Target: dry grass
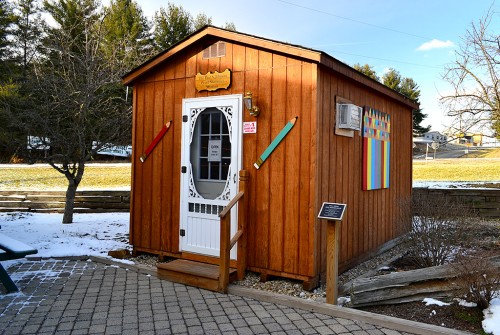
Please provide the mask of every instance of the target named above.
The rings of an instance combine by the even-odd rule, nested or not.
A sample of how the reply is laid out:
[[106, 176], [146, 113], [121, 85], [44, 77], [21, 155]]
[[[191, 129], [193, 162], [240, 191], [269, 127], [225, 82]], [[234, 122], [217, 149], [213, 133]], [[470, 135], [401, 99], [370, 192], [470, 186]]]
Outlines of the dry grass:
[[[419, 181], [500, 181], [500, 158], [470, 159], [449, 159], [425, 161], [413, 161], [413, 180]], [[66, 190], [67, 182], [64, 176], [48, 166], [44, 165], [11, 167], [13, 166], [4, 167], [0, 166], [0, 190]], [[116, 164], [114, 165], [91, 165], [87, 166], [79, 189], [126, 189], [130, 187], [131, 179], [131, 169], [130, 164]]]
[[[37, 166], [4, 167], [0, 168], [0, 190], [65, 190], [67, 187], [67, 181], [65, 177], [49, 166]], [[131, 168], [129, 164], [121, 164], [119, 165], [108, 165], [100, 166], [92, 165], [86, 167], [83, 179], [78, 189], [122, 189], [130, 187], [131, 177]]]
[[461, 159], [445, 159], [425, 161], [413, 161], [413, 180], [416, 181], [500, 181], [500, 159], [494, 158], [484, 159], [465, 158]]
[[483, 155], [479, 158], [500, 158], [500, 148], [497, 149], [489, 150]]

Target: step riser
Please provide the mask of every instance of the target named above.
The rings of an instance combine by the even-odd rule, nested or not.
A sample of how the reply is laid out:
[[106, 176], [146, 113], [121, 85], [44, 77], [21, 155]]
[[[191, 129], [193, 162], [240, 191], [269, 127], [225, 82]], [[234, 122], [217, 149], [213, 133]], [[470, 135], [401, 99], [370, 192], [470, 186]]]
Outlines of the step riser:
[[219, 288], [219, 281], [217, 280], [201, 277], [193, 276], [193, 275], [160, 269], [158, 269], [157, 272], [159, 278], [170, 281], [190, 286], [206, 289], [211, 291], [222, 292]]
[[[219, 281], [220, 277], [219, 270], [219, 266], [216, 265], [203, 263], [180, 259], [178, 259], [168, 263], [159, 263], [157, 266], [157, 273], [159, 278], [170, 281], [186, 285], [223, 293], [227, 293], [227, 285], [221, 284]], [[236, 269], [232, 268], [229, 271], [229, 283], [237, 279], [237, 273]]]

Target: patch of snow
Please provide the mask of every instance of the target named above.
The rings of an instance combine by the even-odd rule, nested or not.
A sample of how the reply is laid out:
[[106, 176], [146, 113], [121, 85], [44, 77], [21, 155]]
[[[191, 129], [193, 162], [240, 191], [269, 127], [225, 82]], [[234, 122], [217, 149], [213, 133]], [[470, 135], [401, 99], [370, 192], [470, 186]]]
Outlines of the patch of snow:
[[351, 298], [349, 297], [338, 297], [337, 301], [337, 305], [340, 306], [344, 306], [349, 303], [351, 302]]
[[[481, 189], [480, 185], [491, 184], [498, 184], [498, 187], [500, 187], [500, 181], [443, 181], [413, 181], [412, 186], [415, 188], [439, 188], [437, 189], [444, 188], [444, 189], [451, 188], [455, 188], [459, 189], [464, 188], [470, 188], [470, 185], [476, 185], [473, 189]], [[486, 189], [491, 189], [489, 188], [483, 188]]]
[[450, 303], [446, 303], [432, 298], [424, 298], [422, 302], [426, 303], [426, 306], [434, 305], [441, 306], [446, 306], [450, 305]]
[[490, 306], [487, 309], [483, 310], [484, 320], [482, 321], [482, 325], [483, 329], [486, 333], [490, 333], [494, 335], [500, 335], [500, 298], [495, 298], [490, 302]]
[[477, 307], [477, 304], [473, 302], [469, 302], [465, 300], [461, 299], [454, 299], [458, 301], [459, 306], [468, 307]]
[[430, 314], [430, 316], [433, 316], [437, 314], [435, 310], [432, 310]]
[[[129, 221], [129, 213], [101, 213], [97, 214], [79, 213], [74, 214], [74, 224], [62, 224], [62, 214], [34, 213], [0, 213], [0, 219], [1, 233], [29, 245], [38, 250], [38, 253], [31, 256], [44, 258], [70, 256], [97, 256], [110, 258], [107, 254], [109, 250], [132, 248], [128, 243]], [[1, 262], [6, 268], [23, 260]]]
[[54, 278], [59, 276], [60, 275], [60, 271], [45, 270], [37, 270], [35, 271], [28, 271], [16, 272], [11, 275], [11, 278], [16, 281], [20, 281], [24, 279], [24, 278], [28, 278], [36, 276], [42, 278], [42, 282], [45, 279]]

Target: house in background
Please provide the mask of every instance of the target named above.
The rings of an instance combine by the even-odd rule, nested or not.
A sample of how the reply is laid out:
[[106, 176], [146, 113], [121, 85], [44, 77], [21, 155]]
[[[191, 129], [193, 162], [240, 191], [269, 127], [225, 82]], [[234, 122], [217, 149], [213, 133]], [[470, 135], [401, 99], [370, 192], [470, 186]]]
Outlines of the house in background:
[[444, 135], [437, 131], [432, 131], [424, 134], [424, 138], [433, 142], [437, 142], [442, 145], [446, 144], [448, 141], [448, 137], [445, 135]]
[[451, 133], [447, 136], [451, 138], [454, 139], [449, 142], [459, 144], [470, 146], [483, 146], [483, 141], [485, 137], [482, 133]]
[[[241, 259], [246, 259], [245, 269], [260, 273], [262, 278], [276, 276], [302, 280], [306, 289], [315, 288], [326, 269], [326, 221], [317, 217], [323, 202], [344, 203], [347, 208], [341, 227], [340, 245], [338, 259], [341, 272], [373, 255], [407, 231], [402, 215], [400, 201], [412, 195], [412, 112], [419, 105], [323, 52], [241, 33], [207, 26], [123, 76], [124, 85], [133, 86], [133, 137], [130, 240], [135, 252], [146, 252], [190, 262], [187, 268], [193, 269], [200, 263], [219, 264], [220, 240], [219, 212], [238, 194], [238, 175], [243, 169], [249, 176], [244, 196], [249, 200], [242, 239], [246, 246], [243, 254], [231, 253], [231, 266], [236, 267]], [[170, 119], [172, 124], [146, 160], [139, 158]], [[232, 235], [236, 234], [238, 216], [234, 207], [232, 218]], [[243, 106], [251, 91], [253, 106]]]

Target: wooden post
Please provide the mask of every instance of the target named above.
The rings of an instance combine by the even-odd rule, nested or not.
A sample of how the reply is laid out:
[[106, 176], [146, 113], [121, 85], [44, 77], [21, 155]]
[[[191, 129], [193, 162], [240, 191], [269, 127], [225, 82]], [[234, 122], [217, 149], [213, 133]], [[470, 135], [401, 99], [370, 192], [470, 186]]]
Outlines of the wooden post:
[[318, 218], [327, 220], [327, 262], [326, 267], [327, 267], [326, 290], [326, 302], [330, 304], [337, 304], [338, 292], [338, 261], [339, 253], [340, 231], [340, 225], [347, 205], [345, 204], [324, 202], [318, 215]]
[[218, 291], [222, 293], [227, 293], [227, 289], [229, 284], [229, 278], [230, 256], [230, 227], [231, 215], [230, 210], [225, 216], [221, 218], [220, 237], [220, 256], [219, 287]]
[[329, 304], [337, 304], [338, 292], [338, 284], [337, 280], [338, 276], [338, 256], [339, 250], [340, 228], [340, 221], [327, 221], [327, 267], [326, 290], [326, 302]]
[[240, 180], [239, 185], [239, 191], [244, 193], [243, 197], [239, 203], [238, 210], [238, 230], [242, 230], [243, 234], [238, 241], [237, 252], [237, 280], [244, 280], [247, 263], [247, 222], [246, 222], [248, 203], [249, 196], [248, 194], [247, 183], [249, 179], [249, 172], [246, 170], [241, 170], [239, 173]]

